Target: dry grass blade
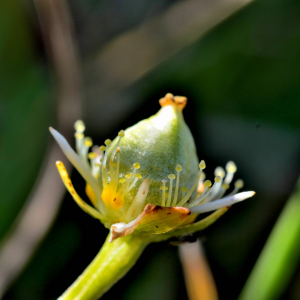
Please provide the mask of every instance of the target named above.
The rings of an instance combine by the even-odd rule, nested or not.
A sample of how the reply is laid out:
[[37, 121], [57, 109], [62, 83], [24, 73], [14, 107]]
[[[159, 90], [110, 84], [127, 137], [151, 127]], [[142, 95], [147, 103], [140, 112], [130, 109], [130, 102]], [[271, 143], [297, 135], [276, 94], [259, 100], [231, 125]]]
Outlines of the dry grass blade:
[[218, 300], [218, 295], [214, 280], [202, 249], [200, 242], [193, 243], [180, 245], [179, 249], [181, 262], [183, 267], [185, 280], [186, 285], [189, 299], [192, 300]]
[[[3, 242], [0, 251], [0, 299], [24, 268], [32, 256], [32, 255], [49, 229], [56, 215], [65, 191], [57, 172], [54, 161], [58, 159], [64, 159], [62, 154], [57, 145], [53, 142], [45, 158], [45, 160], [35, 187], [27, 200], [25, 205], [12, 228]], [[68, 137], [72, 137], [71, 133], [72, 129], [71, 125], [76, 119], [80, 118], [81, 113], [80, 100], [80, 74], [77, 57], [75, 44], [72, 32], [72, 25], [65, 1], [59, 0], [34, 0], [41, 24], [45, 45], [54, 67], [58, 85], [58, 128]], [[71, 165], [67, 162], [66, 166], [69, 170]]]

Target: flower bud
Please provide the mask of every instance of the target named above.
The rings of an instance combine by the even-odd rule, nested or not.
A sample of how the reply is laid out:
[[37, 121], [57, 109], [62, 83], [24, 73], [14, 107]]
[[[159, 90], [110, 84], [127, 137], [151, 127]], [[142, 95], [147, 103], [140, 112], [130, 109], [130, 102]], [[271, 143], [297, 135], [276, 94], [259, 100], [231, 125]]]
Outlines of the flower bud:
[[[182, 113], [183, 103], [186, 103], [186, 97], [173, 97], [168, 93], [166, 97], [161, 99], [160, 103], [162, 107], [157, 114], [147, 119], [141, 121], [135, 125], [125, 130], [125, 136], [120, 143], [121, 152], [120, 161], [120, 173], [124, 174], [128, 173], [132, 169], [132, 165], [137, 161], [140, 165], [139, 172], [144, 179], [150, 179], [150, 186], [146, 202], [157, 205], [161, 205], [161, 192], [162, 180], [167, 179], [169, 174], [176, 173], [176, 165], [182, 166], [182, 171], [180, 174], [180, 187], [185, 187], [190, 189], [197, 177], [198, 171], [198, 161], [194, 141], [190, 131], [185, 122]], [[136, 185], [125, 198], [125, 202], [130, 203], [137, 192], [139, 185]], [[108, 156], [110, 157], [113, 150], [118, 141], [117, 137], [113, 142]], [[180, 98], [181, 103], [175, 102], [173, 98]], [[173, 187], [173, 196], [176, 191]]]

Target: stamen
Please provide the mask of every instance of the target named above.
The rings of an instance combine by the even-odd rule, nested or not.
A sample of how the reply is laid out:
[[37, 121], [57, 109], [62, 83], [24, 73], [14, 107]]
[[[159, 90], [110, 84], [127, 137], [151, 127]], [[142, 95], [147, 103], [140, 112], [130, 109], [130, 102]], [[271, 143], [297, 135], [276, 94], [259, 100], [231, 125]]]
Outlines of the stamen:
[[226, 177], [225, 176], [225, 170], [221, 167], [217, 167], [215, 170], [214, 174], [216, 175], [214, 176], [220, 176], [222, 178]]
[[105, 207], [102, 201], [101, 196], [102, 191], [96, 180], [92, 175], [90, 171], [80, 158], [70, 146], [66, 140], [59, 132], [54, 129], [50, 127], [50, 131], [53, 136], [59, 145], [66, 156], [72, 164], [78, 171], [85, 180], [86, 182], [90, 184], [91, 187], [95, 193], [101, 210], [105, 212]]
[[118, 133], [118, 137], [119, 137], [116, 145], [112, 153], [110, 160], [110, 167], [111, 177], [114, 177], [113, 170], [113, 163], [115, 155], [119, 146], [120, 142], [123, 136], [124, 138], [125, 134], [123, 130], [122, 130]]
[[199, 179], [197, 188], [197, 192], [201, 194], [202, 194], [205, 188], [204, 183], [205, 177], [206, 179], [206, 175], [202, 170], [202, 172]]
[[145, 179], [140, 186], [138, 191], [135, 197], [126, 214], [125, 221], [127, 223], [136, 218], [142, 211], [145, 205], [145, 201], [149, 190], [149, 179]]
[[178, 196], [179, 182], [180, 172], [182, 171], [182, 167], [179, 163], [176, 167], [177, 175], [176, 182], [175, 193], [173, 201], [172, 206], [176, 206]]
[[104, 157], [103, 161], [102, 172], [103, 186], [106, 186], [108, 183], [108, 173], [106, 164], [108, 151], [109, 149], [109, 145], [111, 144], [111, 140], [110, 139], [106, 139], [108, 140], [104, 140], [106, 141], [104, 142], [106, 146], [105, 149]]
[[227, 195], [229, 196], [233, 195], [237, 193], [238, 193], [238, 192], [242, 187], [243, 189], [244, 184], [243, 180], [240, 179], [236, 181], [235, 184], [234, 190], [229, 194]]
[[76, 132], [81, 133], [83, 133], [85, 130], [85, 125], [83, 121], [81, 120], [77, 120], [74, 125], [74, 127], [76, 131]]
[[193, 207], [191, 210], [192, 213], [204, 213], [219, 209], [219, 208], [224, 207], [230, 206], [236, 203], [244, 200], [248, 198], [253, 196], [256, 192], [250, 191], [248, 192], [244, 192], [231, 196], [226, 197], [219, 200], [218, 200]]
[[80, 154], [79, 154], [81, 158], [85, 163], [88, 167], [89, 165], [87, 160], [87, 156], [88, 150], [93, 144], [92, 139], [89, 137], [85, 137], [83, 141], [83, 145], [80, 150]]
[[166, 190], [168, 190], [168, 189], [165, 185], [167, 181], [166, 180], [162, 180], [163, 186], [159, 188], [162, 190], [162, 202], [161, 206], [165, 206], [166, 202], [165, 204], [166, 194]]
[[223, 197], [226, 192], [229, 188], [230, 186], [227, 184], [225, 184], [223, 183], [218, 193], [215, 197], [215, 199], [219, 199]]
[[78, 155], [80, 155], [81, 149], [83, 145], [84, 134], [80, 132], [77, 132], [73, 135], [75, 136], [76, 144], [76, 151]]
[[[127, 181], [125, 187], [119, 192], [123, 195], [126, 195], [134, 186], [136, 183], [138, 179], [142, 178], [141, 174], [137, 173], [136, 174], [136, 170], [140, 168], [140, 164], [136, 162], [136, 163], [133, 164], [133, 174], [128, 173], [128, 174], [125, 175], [125, 178], [129, 179], [131, 179]], [[130, 181], [132, 180], [132, 182], [130, 185]]]
[[114, 177], [115, 182], [117, 182], [119, 177], [119, 173], [120, 161], [120, 149], [118, 146], [117, 151], [117, 161], [116, 165], [113, 165], [116, 167], [115, 178]]
[[187, 194], [182, 199], [177, 205], [178, 206], [183, 206], [189, 199], [192, 194], [196, 188], [198, 184], [199, 179], [203, 170], [206, 167], [205, 162], [206, 161], [202, 160], [199, 165], [200, 170], [199, 171], [197, 178], [192, 187]]
[[175, 175], [173, 174], [169, 174], [168, 177], [170, 180], [169, 194], [168, 196], [167, 205], [165, 206], [170, 207], [171, 203], [172, 192], [173, 182], [174, 178], [175, 180]]
[[205, 185], [207, 188], [206, 190], [200, 197], [193, 201], [191, 202], [193, 203], [189, 204], [189, 207], [192, 207], [200, 203], [201, 201], [201, 205], [210, 201], [214, 198], [214, 196], [219, 189], [222, 184], [222, 181], [220, 176], [216, 176], [215, 179], [213, 186], [208, 190], [208, 187], [212, 186], [211, 185], [211, 181], [207, 180], [205, 183]]
[[236, 172], [237, 168], [234, 162], [230, 161], [229, 161], [226, 166], [226, 169], [227, 173], [225, 178], [224, 181], [225, 184], [230, 184], [233, 178], [234, 173]]

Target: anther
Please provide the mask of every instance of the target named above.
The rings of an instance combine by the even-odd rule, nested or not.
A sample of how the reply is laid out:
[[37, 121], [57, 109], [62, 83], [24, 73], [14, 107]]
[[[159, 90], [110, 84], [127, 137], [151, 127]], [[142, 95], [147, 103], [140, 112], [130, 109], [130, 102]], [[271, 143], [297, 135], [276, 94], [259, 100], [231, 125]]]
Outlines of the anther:
[[227, 184], [222, 184], [222, 188], [226, 190], [228, 190], [230, 186]]
[[243, 188], [244, 184], [243, 180], [240, 179], [235, 182], [235, 187], [239, 189]]
[[183, 192], [187, 192], [189, 190], [185, 187], [182, 187], [181, 190]]
[[222, 178], [226, 177], [225, 176], [225, 170], [221, 167], [217, 167], [215, 170], [214, 174], [216, 175], [214, 176], [220, 176]]
[[91, 159], [95, 159], [97, 156], [98, 155], [94, 152], [90, 152], [88, 155], [88, 158]]
[[127, 181], [125, 180], [127, 179], [123, 178], [118, 181], [121, 183], [125, 183]]
[[120, 130], [122, 131], [119, 131], [118, 136], [120, 137], [124, 137], [125, 135], [125, 134], [124, 130]]
[[160, 189], [161, 190], [167, 191], [168, 189], [169, 188], [165, 186], [161, 186]]
[[111, 144], [111, 140], [110, 139], [106, 139], [104, 143], [105, 143], [106, 147], [107, 146]]
[[137, 173], [134, 174], [135, 177], [140, 179], [141, 178], [142, 178], [141, 174]]
[[176, 176], [174, 174], [170, 174], [169, 173], [168, 178], [173, 180], [173, 178], [174, 180]]
[[204, 160], [202, 160], [199, 165], [199, 168], [202, 170], [206, 168], [206, 165]]
[[226, 168], [227, 172], [231, 173], [235, 173], [237, 169], [237, 168], [234, 162], [230, 161], [229, 161], [226, 166]]
[[204, 183], [205, 187], [211, 187], [212, 186], [212, 182], [210, 180], [206, 180]]
[[135, 169], [139, 169], [140, 168], [140, 164], [136, 162], [136, 163], [133, 164], [133, 166]]
[[178, 172], [182, 171], [182, 167], [179, 163], [176, 167], [176, 171]]
[[84, 132], [85, 130], [85, 125], [83, 121], [81, 120], [77, 120], [74, 125], [75, 130], [80, 133]]
[[107, 148], [103, 145], [99, 147], [100, 152], [101, 151], [105, 151], [106, 149]]
[[221, 177], [220, 176], [216, 176], [215, 178], [215, 182], [220, 183], [221, 181]]
[[165, 96], [165, 98], [168, 98], [173, 100], [174, 99], [174, 95], [171, 93], [167, 93]]
[[125, 175], [125, 178], [129, 179], [130, 177], [131, 179], [132, 175], [133, 174], [129, 173]]
[[84, 140], [84, 145], [87, 147], [91, 147], [93, 144], [92, 139], [90, 137], [86, 137]]
[[80, 132], [76, 132], [74, 135], [76, 139], [83, 139], [84, 137], [84, 135]]

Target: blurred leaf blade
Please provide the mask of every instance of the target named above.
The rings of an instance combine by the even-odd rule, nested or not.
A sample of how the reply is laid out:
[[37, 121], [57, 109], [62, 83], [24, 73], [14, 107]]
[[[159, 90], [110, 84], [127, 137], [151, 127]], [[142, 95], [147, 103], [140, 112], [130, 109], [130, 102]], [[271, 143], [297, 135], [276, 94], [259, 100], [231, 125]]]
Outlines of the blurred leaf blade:
[[0, 140], [0, 167], [1, 171], [0, 182], [1, 193], [0, 208], [0, 239], [4, 234], [20, 209], [29, 193], [39, 169], [41, 161], [46, 149], [47, 129], [49, 122], [49, 98], [48, 94], [49, 90], [48, 78], [44, 68], [39, 63], [31, 30], [26, 5], [22, 1], [15, 0], [11, 1], [1, 1], [0, 6], [0, 98], [0, 129], [1, 133]]
[[274, 227], [244, 287], [238, 300], [250, 300], [254, 299], [259, 300], [271, 300], [279, 299], [287, 286], [298, 264], [300, 256], [300, 180], [298, 180], [297, 186], [295, 191], [289, 200]]

